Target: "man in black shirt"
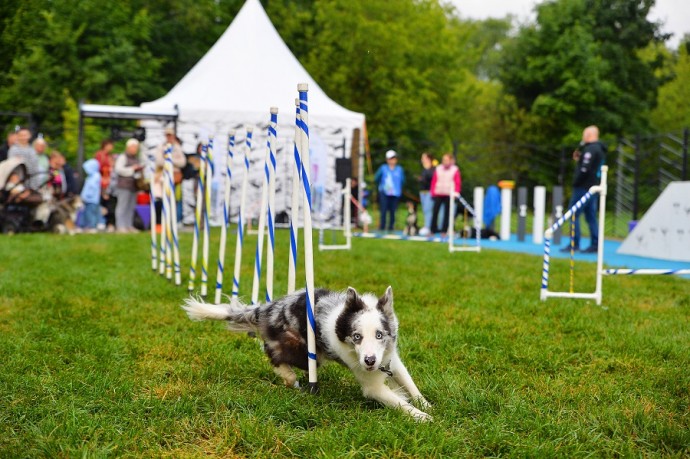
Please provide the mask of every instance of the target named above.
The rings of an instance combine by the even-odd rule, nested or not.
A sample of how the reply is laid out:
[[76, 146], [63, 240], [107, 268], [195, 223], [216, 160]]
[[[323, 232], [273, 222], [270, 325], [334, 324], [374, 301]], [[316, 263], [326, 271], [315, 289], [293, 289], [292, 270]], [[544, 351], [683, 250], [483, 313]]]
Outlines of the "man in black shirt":
[[[593, 125], [584, 129], [581, 147], [573, 153], [573, 158], [577, 163], [573, 185], [573, 194], [569, 206], [570, 208], [587, 193], [590, 187], [600, 184], [600, 170], [603, 163], [607, 147], [599, 139], [599, 129]], [[597, 197], [592, 197], [576, 212], [574, 234], [574, 247], [576, 251], [580, 251], [580, 239], [581, 235], [579, 217], [583, 212], [589, 228], [591, 239], [591, 245], [582, 251], [586, 253], [597, 253], [599, 232], [597, 217]], [[570, 246], [560, 249], [565, 252], [570, 251]]]

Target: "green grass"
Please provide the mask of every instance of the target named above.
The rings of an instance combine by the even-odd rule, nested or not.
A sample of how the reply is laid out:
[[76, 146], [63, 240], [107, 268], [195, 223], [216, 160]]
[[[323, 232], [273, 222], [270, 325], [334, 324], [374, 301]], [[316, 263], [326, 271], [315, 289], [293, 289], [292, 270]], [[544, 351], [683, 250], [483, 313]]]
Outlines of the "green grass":
[[[254, 339], [228, 333], [220, 323], [191, 323], [179, 307], [187, 292], [150, 272], [148, 235], [82, 235], [74, 237], [37, 234], [0, 237], [0, 457], [379, 457], [384, 458], [494, 456], [542, 457], [658, 456], [687, 457], [690, 453], [690, 286], [689, 280], [657, 277], [604, 278], [604, 308], [579, 300], [538, 300], [541, 258], [493, 251], [450, 255], [442, 244], [355, 239], [353, 251], [316, 253], [316, 284], [338, 290], [350, 285], [380, 294], [391, 283], [401, 324], [400, 347], [402, 356], [423, 394], [433, 403], [434, 423], [418, 424], [398, 412], [364, 399], [351, 374], [334, 363], [319, 370], [321, 393], [317, 396], [283, 388]], [[276, 292], [285, 291], [287, 232], [277, 233]], [[241, 295], [249, 297], [255, 236], [246, 243]], [[552, 260], [553, 289], [568, 288], [567, 260]], [[594, 265], [578, 264], [577, 290], [593, 290]], [[182, 235], [184, 281], [189, 267], [190, 234]]]

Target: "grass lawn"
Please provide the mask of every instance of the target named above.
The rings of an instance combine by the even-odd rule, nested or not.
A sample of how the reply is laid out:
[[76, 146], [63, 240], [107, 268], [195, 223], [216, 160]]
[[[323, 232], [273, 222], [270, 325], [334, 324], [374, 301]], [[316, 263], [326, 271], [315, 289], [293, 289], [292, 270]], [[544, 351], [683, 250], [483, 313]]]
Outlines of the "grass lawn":
[[[434, 422], [419, 425], [401, 413], [364, 399], [351, 374], [334, 363], [319, 370], [321, 393], [315, 396], [282, 387], [255, 339], [226, 332], [221, 323], [191, 323], [180, 308], [187, 287], [177, 288], [150, 271], [148, 235], [80, 235], [75, 237], [35, 234], [0, 238], [0, 457], [333, 457], [372, 458], [512, 456], [526, 457], [643, 456], [688, 457], [690, 450], [690, 281], [664, 277], [604, 278], [604, 309], [589, 302], [557, 299], [539, 302], [541, 258], [497, 251], [451, 254], [440, 244], [355, 239], [352, 251], [316, 253], [316, 284], [338, 290], [350, 286], [380, 294], [391, 283], [401, 325], [400, 352], [420, 390], [433, 404]], [[287, 231], [277, 231], [276, 293], [286, 291]], [[242, 295], [249, 298], [255, 236], [245, 243]], [[552, 289], [568, 288], [568, 260], [552, 260]], [[593, 290], [594, 266], [579, 262], [576, 282], [579, 290]], [[182, 235], [183, 285], [188, 275], [191, 234]], [[233, 236], [227, 253], [235, 253]]]

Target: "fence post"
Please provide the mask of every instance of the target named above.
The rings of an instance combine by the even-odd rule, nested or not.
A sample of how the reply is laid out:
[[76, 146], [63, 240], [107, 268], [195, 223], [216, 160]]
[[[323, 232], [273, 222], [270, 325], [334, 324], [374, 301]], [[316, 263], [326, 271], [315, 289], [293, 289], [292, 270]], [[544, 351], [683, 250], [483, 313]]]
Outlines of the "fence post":
[[682, 156], [683, 154], [682, 163], [682, 181], [688, 180], [688, 144], [690, 133], [690, 129], [686, 127], [683, 131], [683, 135]]
[[638, 134], [635, 139], [634, 150], [634, 169], [633, 198], [633, 220], [638, 220], [639, 200], [639, 185], [640, 163], [641, 156], [640, 149], [640, 137]]

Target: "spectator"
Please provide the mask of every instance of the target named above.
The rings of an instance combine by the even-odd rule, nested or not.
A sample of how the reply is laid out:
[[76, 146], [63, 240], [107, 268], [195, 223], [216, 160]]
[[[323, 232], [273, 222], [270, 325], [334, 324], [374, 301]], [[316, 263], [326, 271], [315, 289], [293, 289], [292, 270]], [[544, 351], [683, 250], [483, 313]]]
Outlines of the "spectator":
[[39, 135], [34, 141], [32, 145], [34, 150], [36, 154], [38, 167], [39, 180], [42, 184], [47, 183], [50, 178], [48, 174], [49, 170], [49, 157], [46, 151], [48, 146], [47, 143], [40, 133]]
[[197, 144], [196, 154], [188, 155], [186, 160], [186, 164], [182, 170], [183, 178], [181, 186], [182, 190], [182, 220], [183, 226], [190, 227], [194, 226], [195, 222], [196, 194], [196, 190], [198, 183], [200, 164], [200, 159], [202, 143]]
[[28, 178], [28, 185], [30, 189], [38, 190], [45, 181], [45, 177], [41, 177], [39, 174], [39, 167], [36, 153], [30, 144], [31, 136], [30, 130], [26, 128], [20, 128], [17, 133], [17, 138], [16, 143], [9, 148], [8, 153], [8, 158], [17, 157], [23, 161], [27, 170]]
[[[453, 193], [459, 194], [461, 191], [461, 176], [459, 168], [454, 163], [454, 157], [449, 153], [445, 153], [442, 158], [442, 164], [436, 167], [434, 173], [431, 184], [430, 192], [434, 202], [431, 224], [431, 233], [443, 232], [444, 236], [449, 225], [450, 211], [450, 198]], [[442, 226], [440, 232], [437, 224], [438, 216], [441, 205], [444, 205], [444, 210]]]
[[[383, 231], [387, 228], [389, 232], [394, 229], [395, 221], [395, 214], [402, 191], [405, 180], [405, 174], [403, 168], [396, 163], [398, 162], [397, 153], [393, 150], [386, 151], [386, 164], [380, 166], [375, 175], [375, 182], [378, 186], [381, 219], [380, 217], [379, 231]], [[388, 219], [388, 227], [386, 225]]]
[[114, 231], [115, 217], [115, 211], [116, 197], [112, 194], [115, 188], [111, 180], [114, 174], [114, 164], [115, 160], [113, 154], [114, 144], [113, 140], [108, 138], [101, 141], [100, 149], [94, 154], [94, 158], [99, 162], [99, 172], [101, 176], [101, 206], [106, 209], [106, 214], [102, 216], [99, 227], [105, 227], [108, 232]]
[[13, 131], [8, 133], [6, 138], [6, 142], [0, 146], [0, 162], [5, 161], [8, 157], [8, 153], [10, 148], [16, 143], [17, 139], [17, 133]]
[[[607, 147], [599, 139], [599, 129], [593, 125], [584, 129], [582, 137], [582, 151], [578, 150], [573, 151], [573, 158], [577, 163], [573, 185], [573, 192], [569, 206], [573, 206], [588, 192], [590, 187], [600, 183], [600, 169], [603, 163]], [[583, 250], [584, 253], [596, 253], [598, 249], [598, 238], [597, 199], [590, 199], [576, 212], [573, 242], [574, 250], [579, 252], [581, 235], [579, 214], [584, 213], [589, 229], [591, 242], [589, 247]], [[570, 245], [562, 248], [560, 251], [567, 252], [571, 250]]]
[[115, 155], [111, 154], [108, 158], [110, 165], [109, 169], [111, 174], [108, 181], [109, 183], [107, 188], [103, 190], [102, 195], [101, 204], [106, 210], [102, 224], [103, 223], [105, 226], [106, 232], [111, 233], [115, 231], [115, 212], [117, 204], [116, 188], [117, 182], [117, 175], [115, 172], [114, 167], [116, 159]]
[[136, 184], [136, 178], [137, 174], [141, 174], [144, 167], [139, 158], [139, 141], [131, 137], [126, 143], [125, 153], [119, 155], [115, 163], [114, 169], [117, 176], [116, 192], [117, 196], [116, 215], [116, 223], [117, 231], [122, 233], [133, 232], [137, 232], [133, 225], [137, 191]]
[[422, 172], [419, 177], [420, 191], [420, 200], [424, 217], [424, 221], [423, 226], [420, 230], [419, 234], [426, 237], [430, 232], [433, 211], [433, 201], [430, 193], [431, 183], [434, 173], [434, 160], [432, 155], [425, 151], [421, 156]]
[[101, 186], [100, 163], [95, 159], [89, 159], [83, 165], [84, 172], [86, 173], [86, 178], [81, 193], [81, 198], [84, 204], [84, 228], [89, 232], [96, 232], [101, 216], [100, 206], [101, 190]]
[[104, 139], [101, 143], [101, 148], [95, 153], [94, 158], [99, 162], [99, 172], [101, 176], [101, 188], [102, 192], [109, 188], [112, 169], [113, 165], [112, 157], [112, 153], [114, 146], [112, 139]]
[[64, 156], [59, 151], [52, 151], [49, 158], [48, 178], [46, 185], [51, 194], [56, 200], [60, 200], [67, 196], [68, 192], [68, 180], [64, 170], [66, 163]]

